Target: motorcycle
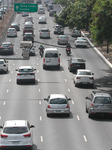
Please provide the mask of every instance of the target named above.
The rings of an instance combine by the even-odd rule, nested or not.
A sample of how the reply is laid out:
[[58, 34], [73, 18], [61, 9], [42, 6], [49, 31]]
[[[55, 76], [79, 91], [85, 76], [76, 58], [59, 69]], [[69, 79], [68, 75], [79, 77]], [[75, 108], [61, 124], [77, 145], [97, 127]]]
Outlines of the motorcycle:
[[39, 48], [40, 51], [39, 52], [41, 57], [43, 57], [44, 49], [43, 45], [42, 47], [41, 45]]
[[71, 48], [66, 48], [66, 54], [69, 56], [71, 53]]

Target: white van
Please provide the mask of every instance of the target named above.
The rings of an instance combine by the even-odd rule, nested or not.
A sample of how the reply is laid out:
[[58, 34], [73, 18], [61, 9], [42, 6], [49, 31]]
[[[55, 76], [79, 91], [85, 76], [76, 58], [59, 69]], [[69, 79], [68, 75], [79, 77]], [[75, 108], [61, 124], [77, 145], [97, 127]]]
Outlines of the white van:
[[60, 69], [60, 55], [57, 49], [58, 48], [47, 48], [44, 50], [43, 61], [43, 69], [46, 69], [48, 67], [58, 67], [56, 68]]

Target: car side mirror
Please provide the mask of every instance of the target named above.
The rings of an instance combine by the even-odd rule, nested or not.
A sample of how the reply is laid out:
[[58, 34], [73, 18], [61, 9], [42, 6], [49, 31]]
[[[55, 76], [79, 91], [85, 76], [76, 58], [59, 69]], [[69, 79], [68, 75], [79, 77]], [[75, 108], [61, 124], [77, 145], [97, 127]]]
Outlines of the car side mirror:
[[3, 128], [3, 126], [0, 126], [0, 128]]
[[89, 99], [89, 97], [85, 97], [85, 99]]
[[18, 69], [15, 69], [15, 71], [18, 71]]
[[72, 98], [68, 98], [68, 101], [72, 100], [70, 99]]
[[32, 125], [31, 124], [30, 128], [34, 128], [36, 126]]
[[46, 101], [48, 101], [48, 99], [46, 98], [43, 99]]

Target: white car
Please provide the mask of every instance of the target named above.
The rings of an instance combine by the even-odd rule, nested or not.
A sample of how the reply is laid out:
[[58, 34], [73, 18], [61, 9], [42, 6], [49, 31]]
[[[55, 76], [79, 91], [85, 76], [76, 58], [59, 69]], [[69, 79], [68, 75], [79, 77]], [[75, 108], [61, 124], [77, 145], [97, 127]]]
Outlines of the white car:
[[44, 16], [40, 16], [39, 18], [39, 22], [37, 23], [42, 24], [42, 23], [45, 24], [47, 23], [47, 18]]
[[78, 37], [75, 41], [75, 46], [78, 47], [87, 47], [87, 40], [83, 37]]
[[38, 7], [38, 14], [45, 14], [45, 10], [44, 7]]
[[71, 98], [67, 98], [67, 96], [63, 94], [50, 94], [47, 99], [46, 97], [44, 100], [46, 100], [48, 102], [46, 110], [48, 118], [51, 114], [67, 114], [65, 115], [70, 116], [70, 109], [69, 100], [71, 100]]
[[35, 70], [32, 66], [20, 66], [17, 70], [16, 68], [17, 73], [17, 77], [16, 81], [17, 79], [17, 84], [19, 84], [19, 83], [24, 81], [29, 82], [31, 82], [35, 84], [35, 72], [36, 68]]
[[8, 71], [8, 64], [7, 63], [9, 62], [3, 59], [0, 59], [0, 72], [4, 72], [7, 73]]
[[42, 28], [40, 31], [40, 38], [49, 38], [50, 40], [50, 30], [47, 28]]
[[7, 37], [17, 37], [17, 32], [15, 28], [8, 28], [7, 35]]
[[33, 129], [34, 125], [30, 125], [28, 121], [24, 120], [8, 120], [7, 122], [6, 120], [3, 126], [0, 126], [0, 127], [2, 130], [1, 129], [0, 140], [0, 149], [9, 148], [17, 148], [17, 147], [21, 149], [22, 148], [32, 149], [33, 143], [33, 138], [32, 138], [33, 136], [32, 135], [33, 133], [31, 129], [32, 127]]
[[91, 87], [94, 87], [94, 72], [93, 74], [91, 70], [83, 69], [78, 69], [76, 75], [74, 75], [73, 79], [76, 87], [78, 87], [80, 85], [91, 85]]

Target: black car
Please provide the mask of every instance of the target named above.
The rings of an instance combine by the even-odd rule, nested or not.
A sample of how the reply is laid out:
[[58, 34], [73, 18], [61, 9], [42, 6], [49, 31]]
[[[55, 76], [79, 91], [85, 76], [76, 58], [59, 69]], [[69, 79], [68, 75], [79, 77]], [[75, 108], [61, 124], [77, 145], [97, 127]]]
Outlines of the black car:
[[0, 11], [0, 20], [4, 19], [3, 18], [3, 15]]
[[13, 47], [14, 45], [10, 42], [3, 42], [0, 46], [0, 54], [2, 55], [3, 54], [7, 54], [5, 55], [9, 54], [13, 54], [14, 52]]
[[56, 11], [55, 10], [51, 10], [49, 13], [49, 17], [50, 15], [51, 17], [55, 15], [56, 13]]
[[84, 59], [80, 58], [77, 58], [73, 57], [69, 60], [68, 61], [68, 68], [70, 72], [76, 72], [78, 68], [79, 69], [85, 69], [86, 67], [85, 61], [86, 62]]
[[26, 32], [23, 37], [23, 41], [30, 41], [34, 42], [34, 35], [30, 32], [28, 33]]
[[11, 28], [15, 28], [17, 30], [15, 31], [20, 31], [20, 24], [15, 22], [16, 23], [12, 23], [10, 27]]

